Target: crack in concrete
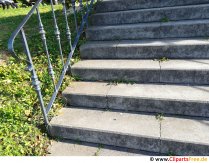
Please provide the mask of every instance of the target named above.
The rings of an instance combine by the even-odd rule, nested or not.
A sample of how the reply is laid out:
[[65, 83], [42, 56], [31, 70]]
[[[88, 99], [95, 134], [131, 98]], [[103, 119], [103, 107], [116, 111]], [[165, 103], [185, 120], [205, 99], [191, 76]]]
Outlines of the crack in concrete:
[[109, 96], [108, 96], [110, 91], [112, 87], [112, 85], [110, 85], [105, 96], [106, 100], [106, 109], [109, 110], [110, 109], [109, 104]]
[[159, 123], [159, 153], [163, 152], [162, 151], [162, 122], [163, 120], [156, 119]]
[[159, 75], [159, 83], [161, 83], [161, 76], [162, 70], [161, 61], [159, 61], [159, 66], [160, 70]]
[[160, 131], [159, 130], [160, 134], [160, 154], [162, 151], [162, 122], [161, 121], [159, 122], [160, 124], [159, 128], [160, 127], [159, 129]]
[[119, 45], [121, 41], [118, 40], [116, 44], [115, 51], [115, 56], [117, 56], [118, 46]]

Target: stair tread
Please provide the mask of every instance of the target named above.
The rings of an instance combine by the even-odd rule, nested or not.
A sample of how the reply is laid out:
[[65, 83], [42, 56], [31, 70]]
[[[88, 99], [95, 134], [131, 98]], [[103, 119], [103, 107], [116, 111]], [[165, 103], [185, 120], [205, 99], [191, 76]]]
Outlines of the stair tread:
[[136, 60], [122, 59], [124, 60], [117, 59], [119, 60], [104, 59], [100, 59], [102, 60], [84, 60], [80, 61], [72, 66], [72, 69], [120, 69], [142, 69], [161, 70], [188, 70], [209, 70], [209, 60], [207, 59], [192, 59], [182, 60], [174, 59], [160, 62], [157, 60], [150, 60], [152, 59], [146, 60], [140, 59]]
[[179, 141], [186, 142], [195, 142], [209, 145], [209, 135], [208, 130], [209, 132], [209, 122], [208, 120], [192, 119], [186, 119], [171, 117], [164, 117], [164, 120], [162, 120], [161, 125], [161, 137], [164, 139], [170, 139], [174, 140], [178, 139]]
[[172, 60], [164, 61], [160, 63], [161, 69], [161, 71], [166, 70], [190, 70], [188, 71], [197, 70], [209, 70], [209, 60], [205, 59], [206, 60], [202, 59], [204, 60], [200, 59], [200, 60], [193, 59], [189, 59], [187, 60]]
[[[95, 110], [81, 109], [72, 108], [74, 109], [64, 108], [61, 110], [61, 114], [57, 117], [53, 118], [51, 122], [52, 126], [54, 124], [58, 125], [63, 126], [63, 125], [71, 127], [84, 128], [96, 130], [101, 130], [105, 131], [122, 133], [126, 134], [139, 135], [143, 136], [148, 135], [151, 137], [155, 137], [160, 138], [159, 125], [154, 116], [138, 115], [114, 112]], [[143, 126], [143, 130], [142, 131], [140, 127], [138, 126]], [[148, 122], [145, 125], [144, 122]]]
[[111, 133], [118, 133], [124, 135], [129, 135], [142, 137], [153, 138], [157, 140], [161, 140], [174, 141], [188, 143], [192, 143], [204, 145], [209, 145], [209, 121], [205, 119], [186, 119], [175, 117], [163, 117], [163, 120], [159, 121], [154, 115], [147, 115], [127, 113], [123, 112], [104, 111], [85, 108], [63, 108], [60, 115], [52, 119], [51, 124], [53, 126], [62, 126], [68, 128], [76, 128], [93, 131], [97, 131]]
[[196, 86], [178, 85], [174, 85], [152, 84], [114, 84], [103, 82], [74, 82], [71, 86], [67, 87], [63, 92], [63, 94], [73, 94], [84, 95], [89, 96], [87, 95], [102, 96], [106, 97], [113, 96], [119, 96], [135, 98], [139, 98], [163, 100], [171, 100], [186, 101], [203, 102], [208, 103], [209, 101], [209, 87], [207, 86]]

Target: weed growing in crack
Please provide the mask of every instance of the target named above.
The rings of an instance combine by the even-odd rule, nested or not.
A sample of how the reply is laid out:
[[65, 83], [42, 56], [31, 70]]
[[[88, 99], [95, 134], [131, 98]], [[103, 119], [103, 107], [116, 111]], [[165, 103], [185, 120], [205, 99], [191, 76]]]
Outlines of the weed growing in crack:
[[153, 61], [164, 62], [166, 62], [170, 60], [166, 57], [162, 57], [158, 59], [153, 59]]
[[158, 113], [155, 117], [159, 122], [160, 120], [160, 122], [164, 120], [164, 116], [163, 113]]
[[176, 156], [176, 154], [174, 152], [170, 151], [169, 151], [167, 155], [170, 156]]
[[131, 85], [135, 84], [135, 82], [121, 79], [117, 80], [115, 80], [108, 83], [107, 85], [112, 85], [125, 84], [131, 84]]
[[101, 150], [104, 146], [105, 145], [99, 144], [98, 147], [97, 151], [94, 153], [94, 156], [99, 156], [99, 154]]
[[171, 20], [167, 17], [165, 17], [161, 19], [161, 22], [165, 22], [163, 23], [168, 22]]

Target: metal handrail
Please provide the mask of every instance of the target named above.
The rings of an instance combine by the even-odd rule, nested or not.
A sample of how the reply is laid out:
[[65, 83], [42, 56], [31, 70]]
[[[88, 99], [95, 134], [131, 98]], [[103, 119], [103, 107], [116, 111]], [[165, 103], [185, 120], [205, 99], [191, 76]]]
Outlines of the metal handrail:
[[[61, 55], [62, 64], [63, 68], [61, 74], [57, 83], [55, 83], [54, 77], [54, 73], [52, 65], [50, 60], [50, 56], [48, 50], [46, 39], [44, 27], [42, 23], [41, 17], [38, 8], [42, 1], [43, 0], [38, 0], [34, 5], [27, 15], [12, 34], [8, 42], [8, 48], [14, 58], [19, 59], [21, 59], [16, 54], [14, 48], [14, 41], [18, 34], [20, 34], [21, 35], [24, 48], [27, 59], [26, 61], [28, 65], [28, 70], [31, 74], [32, 84], [37, 93], [41, 108], [44, 119], [44, 123], [48, 126], [49, 125], [48, 114], [52, 107], [62, 83], [68, 69], [71, 60], [78, 43], [81, 35], [86, 24], [87, 26], [88, 24], [88, 17], [93, 5], [94, 1], [95, 0], [90, 0], [90, 4], [89, 4], [88, 0], [86, 0], [87, 11], [86, 11], [84, 15], [83, 8], [83, 1], [79, 0], [79, 6], [82, 13], [82, 21], [78, 30], [78, 27], [75, 7], [75, 0], [71, 0], [73, 8], [73, 11], [75, 24], [77, 35], [72, 45], [71, 40], [71, 32], [68, 23], [65, 0], [62, 0], [63, 10], [64, 16], [64, 20], [66, 24], [66, 33], [68, 41], [70, 45], [70, 51], [68, 55], [67, 59], [65, 63], [62, 55], [62, 49], [60, 39], [60, 32], [57, 25], [57, 22], [55, 14], [52, 0], [50, 0], [52, 11], [54, 23], [54, 27], [56, 38], [58, 42], [60, 55]], [[40, 86], [40, 82], [36, 73], [33, 63], [25, 33], [23, 28], [30, 18], [35, 11], [37, 12], [39, 23], [39, 32], [41, 36], [48, 62], [48, 68], [50, 77], [51, 76], [54, 87], [54, 91], [50, 99], [49, 103], [45, 106]]]
[[23, 29], [24, 26], [33, 14], [36, 9], [36, 7], [37, 9], [43, 0], [38, 0], [32, 8], [27, 15], [23, 20], [12, 34], [9, 39], [8, 44], [8, 48], [9, 52], [13, 55], [14, 58], [18, 58], [18, 57], [15, 52], [14, 49], [14, 41], [18, 34], [20, 33], [21, 29]]

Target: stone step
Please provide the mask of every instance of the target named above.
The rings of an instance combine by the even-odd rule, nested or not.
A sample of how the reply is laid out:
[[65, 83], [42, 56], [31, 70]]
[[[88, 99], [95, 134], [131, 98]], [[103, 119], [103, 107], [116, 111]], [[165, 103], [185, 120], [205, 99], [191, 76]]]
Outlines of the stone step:
[[150, 60], [84, 60], [77, 63], [72, 66], [72, 74], [79, 77], [81, 80], [98, 81], [125, 81], [137, 83], [161, 83], [184, 84], [190, 84], [209, 85], [209, 60], [195, 60], [191, 59], [189, 60], [170, 60], [166, 61]]
[[199, 5], [179, 6], [169, 7], [159, 8], [145, 9], [131, 10], [114, 12], [98, 13], [91, 16], [91, 22], [90, 24], [95, 26], [108, 25], [129, 24], [137, 23], [156, 22], [164, 22], [182, 20], [201, 19], [205, 19], [209, 18], [208, 9], [209, 11], [209, 4], [203, 4]]
[[203, 37], [207, 38], [209, 35], [209, 19], [204, 19], [200, 20], [188, 20], [172, 22], [158, 22], [150, 23], [128, 24], [123, 25], [101, 26], [93, 26], [88, 28], [86, 32], [87, 41], [88, 40], [94, 41], [113, 40], [117, 41], [122, 40], [130, 40], [153, 39], [174, 38], [178, 38], [199, 37]]
[[165, 7], [174, 6], [193, 5], [200, 4], [205, 4], [209, 3], [209, 0], [103, 0], [102, 2], [98, 2], [96, 6], [96, 12], [107, 12], [116, 11], [127, 10], [136, 9], [153, 8]]
[[67, 87], [63, 93], [63, 97], [68, 105], [73, 106], [82, 107], [101, 108], [111, 110], [132, 111], [137, 112], [156, 113], [160, 113], [174, 115], [196, 116], [203, 117], [209, 117], [209, 110], [208, 112], [209, 104], [209, 87], [203, 86], [193, 86], [171, 85], [147, 84], [124, 84], [96, 82], [74, 82], [71, 86]]
[[170, 59], [174, 58], [175, 59], [204, 59], [209, 58], [209, 43], [208, 39], [167, 39], [163, 40], [149, 40], [151, 41], [143, 40], [134, 40], [112, 41], [90, 41], [80, 47], [81, 58], [86, 59], [152, 59], [161, 58], [165, 57]]
[[108, 111], [92, 110], [85, 108], [63, 108], [60, 115], [52, 119], [50, 127], [50, 132], [52, 136], [67, 139], [110, 145], [153, 152], [168, 154], [183, 155], [208, 155], [209, 147], [209, 121], [200, 119], [185, 119], [170, 117], [163, 117], [163, 119], [159, 119], [152, 115], [143, 115]]

